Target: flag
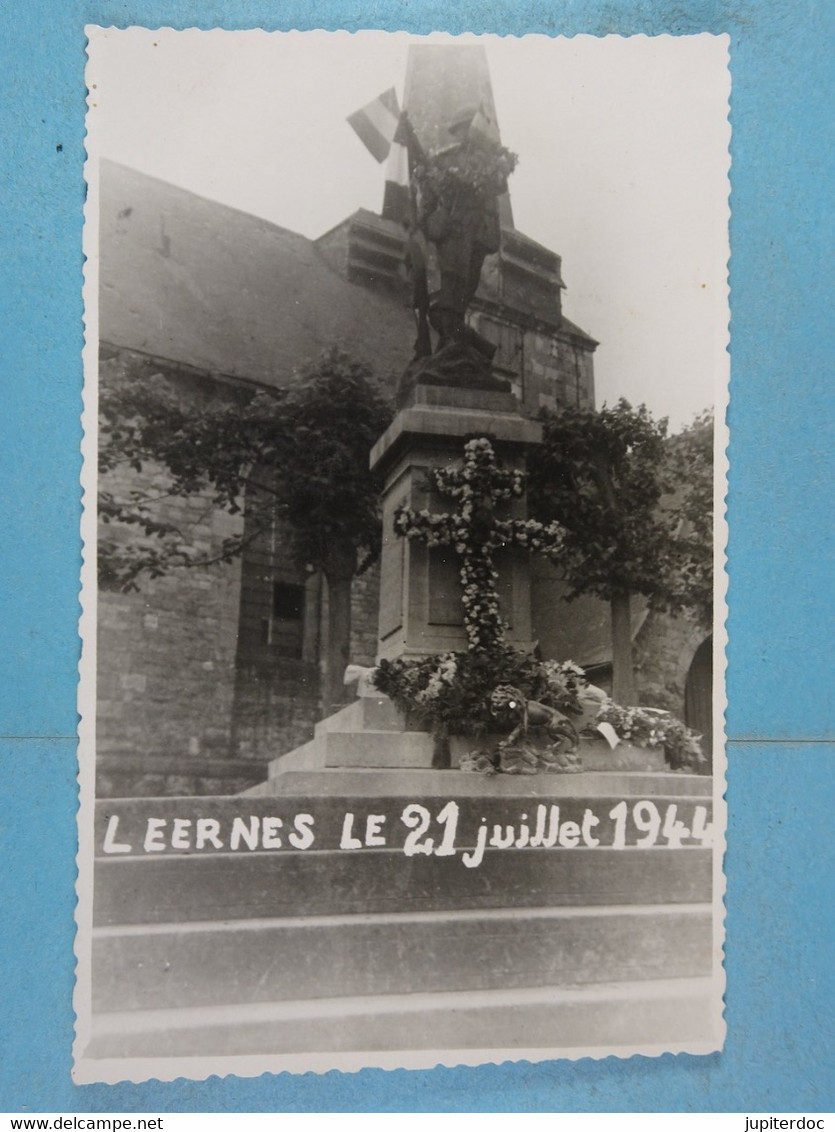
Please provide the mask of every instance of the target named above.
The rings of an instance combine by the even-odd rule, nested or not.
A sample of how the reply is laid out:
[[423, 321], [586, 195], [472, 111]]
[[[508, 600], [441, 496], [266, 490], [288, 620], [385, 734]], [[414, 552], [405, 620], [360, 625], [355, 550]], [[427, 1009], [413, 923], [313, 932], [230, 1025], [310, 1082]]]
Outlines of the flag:
[[347, 120], [374, 158], [381, 163], [388, 157], [400, 118], [400, 109], [395, 89], [392, 87], [366, 106], [349, 116]]
[[393, 220], [409, 227], [411, 219], [410, 155], [410, 136], [408, 118], [402, 114], [391, 142], [387, 165], [382, 215], [385, 219]]
[[407, 229], [406, 252], [406, 266], [412, 280], [413, 292], [413, 306], [417, 323], [417, 339], [415, 343], [415, 357], [423, 357], [431, 354], [431, 341], [428, 318], [429, 308], [429, 295], [427, 279], [426, 239], [417, 227], [412, 179], [415, 166], [424, 162], [426, 157], [409, 119], [408, 113], [404, 110], [401, 114], [391, 144], [386, 173], [382, 217], [401, 224]]
[[427, 158], [411, 124], [407, 111], [405, 109], [400, 116], [397, 128], [391, 144], [387, 168], [382, 214], [384, 218], [396, 221], [409, 228], [414, 227], [414, 218], [412, 214], [412, 182], [415, 166], [424, 163]]
[[495, 123], [485, 112], [483, 107], [479, 107], [472, 120], [469, 127], [470, 136], [482, 141], [496, 146], [500, 145], [500, 135], [497, 127]]
[[596, 724], [596, 730], [605, 738], [611, 749], [614, 749], [620, 741], [619, 737], [612, 725], [607, 722], [600, 722]]

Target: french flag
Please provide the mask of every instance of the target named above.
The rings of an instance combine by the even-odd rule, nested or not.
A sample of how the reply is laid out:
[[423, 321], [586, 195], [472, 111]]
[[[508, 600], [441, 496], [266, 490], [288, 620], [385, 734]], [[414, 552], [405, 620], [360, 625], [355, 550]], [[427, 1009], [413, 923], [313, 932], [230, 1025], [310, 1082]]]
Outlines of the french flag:
[[382, 213], [383, 218], [398, 222], [409, 228], [412, 222], [411, 171], [413, 163], [419, 159], [416, 149], [416, 141], [408, 118], [405, 112], [400, 117], [396, 131], [392, 141], [388, 158]]
[[349, 116], [347, 120], [371, 154], [380, 163], [387, 160], [386, 177], [382, 213], [383, 217], [400, 223], [407, 227], [411, 224], [410, 170], [414, 163], [422, 158], [422, 151], [406, 114], [401, 113], [395, 89], [391, 88], [360, 110]]
[[395, 89], [392, 87], [366, 106], [349, 116], [347, 120], [377, 162], [381, 163], [389, 157], [391, 146], [397, 130], [400, 118], [400, 109]]

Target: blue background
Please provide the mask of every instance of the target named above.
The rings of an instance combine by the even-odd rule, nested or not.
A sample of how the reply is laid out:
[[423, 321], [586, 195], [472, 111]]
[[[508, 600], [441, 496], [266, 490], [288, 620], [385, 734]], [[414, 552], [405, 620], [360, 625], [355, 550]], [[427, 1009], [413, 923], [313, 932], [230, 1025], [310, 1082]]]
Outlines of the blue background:
[[[0, 1111], [478, 1111], [707, 1110], [755, 1112], [832, 1109], [835, 1084], [832, 817], [835, 771], [831, 709], [832, 535], [833, 429], [827, 422], [832, 320], [833, 67], [831, 61], [835, 8], [829, 0], [582, 2], [442, 3], [318, 3], [314, 23], [306, 2], [207, 0], [199, 5], [173, 1], [31, 0], [0, 13], [3, 220], [0, 235], [0, 347], [3, 515], [0, 560], [0, 803], [2, 1003]], [[82, 315], [81, 311], [85, 24], [286, 29], [326, 27], [564, 34], [730, 33], [732, 62], [732, 337], [728, 735], [727, 1045], [722, 1055], [391, 1072], [74, 1086], [71, 1081], [76, 786], [75, 778]]]

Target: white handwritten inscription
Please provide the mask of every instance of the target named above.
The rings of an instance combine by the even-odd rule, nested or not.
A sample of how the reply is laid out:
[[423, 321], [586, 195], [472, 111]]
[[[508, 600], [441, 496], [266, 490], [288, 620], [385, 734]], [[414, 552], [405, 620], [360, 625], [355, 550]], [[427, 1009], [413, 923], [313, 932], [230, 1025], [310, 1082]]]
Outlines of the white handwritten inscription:
[[544, 802], [516, 815], [510, 822], [478, 817], [479, 809], [463, 816], [458, 802], [451, 800], [433, 811], [417, 801], [408, 803], [396, 815], [342, 811], [317, 819], [309, 812], [280, 817], [270, 813], [220, 816], [144, 816], [141, 821], [134, 815], [129, 832], [120, 831], [120, 814], [108, 814], [100, 846], [104, 855], [227, 852], [324, 849], [350, 851], [391, 848], [407, 857], [459, 857], [465, 868], [476, 869], [490, 850], [605, 848], [619, 850], [660, 846], [676, 849], [712, 844], [712, 827], [707, 806], [694, 802], [686, 806], [641, 799], [633, 801], [603, 802], [599, 811], [583, 803], [568, 807]]

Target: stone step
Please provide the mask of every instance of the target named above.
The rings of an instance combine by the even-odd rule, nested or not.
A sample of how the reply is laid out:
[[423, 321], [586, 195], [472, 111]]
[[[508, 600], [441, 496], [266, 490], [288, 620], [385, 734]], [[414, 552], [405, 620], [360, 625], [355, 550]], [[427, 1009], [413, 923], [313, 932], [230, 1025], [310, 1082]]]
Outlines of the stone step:
[[286, 851], [188, 856], [101, 858], [97, 860], [94, 915], [96, 925], [141, 924], [262, 917], [515, 907], [694, 903], [710, 901], [713, 861], [709, 849], [527, 849], [487, 850], [478, 868], [464, 868], [460, 857], [404, 856], [400, 850], [370, 849], [353, 853], [339, 852]]
[[332, 768], [323, 772], [292, 770], [270, 779], [270, 790], [279, 795], [323, 797], [349, 795], [374, 797], [381, 795], [419, 800], [427, 796], [454, 798], [505, 796], [560, 799], [574, 795], [631, 798], [650, 798], [687, 796], [709, 798], [713, 795], [713, 780], [708, 776], [669, 771], [652, 773], [617, 770], [569, 774], [507, 775], [485, 775], [454, 770], [363, 768]]
[[271, 760], [268, 769], [268, 780], [290, 771], [312, 771], [324, 769], [325, 765], [325, 745], [318, 737], [310, 741], [277, 759]]
[[[320, 770], [325, 767], [342, 768], [431, 768], [433, 742], [426, 732], [409, 730], [405, 719], [386, 696], [359, 698], [316, 724], [313, 740], [271, 761], [268, 773], [269, 779], [281, 777], [286, 772]], [[667, 769], [663, 750], [636, 747], [622, 741], [613, 751], [603, 739], [584, 735], [579, 743], [584, 770], [589, 771], [663, 772]], [[450, 740], [452, 766], [457, 767], [463, 755], [477, 749], [495, 749], [499, 736], [493, 735], [478, 739], [454, 737]], [[253, 796], [261, 796], [267, 791], [259, 784], [247, 791]], [[544, 738], [534, 730], [531, 741], [542, 743]]]
[[[432, 738], [426, 732], [385, 730], [345, 731], [331, 730], [323, 733], [317, 740], [325, 746], [324, 767], [331, 768], [415, 768], [431, 769], [434, 745]], [[583, 770], [589, 772], [609, 772], [613, 771], [663, 773], [667, 768], [663, 751], [620, 744], [612, 751], [606, 744], [581, 741], [580, 749]], [[312, 769], [308, 756], [294, 752], [279, 761], [275, 774], [292, 769]], [[452, 751], [453, 766], [457, 767], [461, 757], [471, 751], [481, 749], [485, 746], [474, 739], [466, 741], [458, 740]], [[303, 750], [308, 753], [313, 746], [307, 745]]]
[[710, 973], [712, 917], [710, 904], [518, 909], [309, 917], [95, 929], [93, 937], [93, 1012], [318, 998], [468, 990], [703, 976]]
[[[572, 848], [597, 841], [602, 849], [614, 845], [622, 824], [625, 845], [649, 842], [661, 847], [680, 840], [682, 846], [702, 845], [712, 811], [711, 799], [684, 795], [631, 798], [578, 792], [563, 798], [527, 797], [518, 792], [487, 796], [423, 796], [418, 804], [400, 796], [329, 796], [205, 797], [107, 800], [96, 804], [95, 841], [97, 855], [119, 860], [127, 856], [212, 855], [232, 850], [243, 856], [255, 851], [283, 852], [297, 848], [307, 853], [350, 847], [354, 853], [356, 840], [365, 841], [371, 828], [371, 846], [404, 849], [415, 825], [411, 814], [425, 812], [428, 830], [417, 843], [440, 845], [445, 828], [438, 816], [455, 821], [454, 846], [458, 851], [475, 847], [482, 826], [504, 839], [508, 826], [519, 849], [538, 836], [548, 846]], [[525, 779], [509, 778], [521, 787]], [[306, 843], [299, 842], [300, 832], [306, 836]]]
[[357, 732], [368, 730], [399, 732], [405, 729], [404, 720], [390, 699], [383, 696], [377, 697], [365, 696], [354, 701], [316, 724], [314, 734], [318, 736], [334, 731]]
[[260, 798], [274, 796], [274, 789], [271, 779], [268, 778], [240, 792], [239, 797], [256, 798]]
[[[495, 1059], [505, 1060], [509, 1050], [519, 1059], [527, 1051], [572, 1056], [601, 1056], [621, 1050], [632, 1053], [685, 1052], [704, 1055], [721, 1047], [723, 1024], [715, 1003], [710, 978], [687, 978], [605, 985], [551, 986], [483, 991], [434, 992], [409, 995], [256, 1003], [109, 1013], [94, 1018], [92, 1038], [84, 1058], [103, 1060], [133, 1058], [281, 1055], [365, 1051], [356, 1057], [354, 1068], [369, 1065], [397, 1066], [398, 1050], [426, 1051], [426, 1067], [448, 1061], [440, 1051], [449, 1050], [452, 1064], [468, 1061], [467, 1051], [475, 1051], [480, 1061], [490, 1060], [489, 1051], [497, 1050]], [[308, 1056], [295, 1068], [310, 1068]]]
[[425, 732], [416, 731], [400, 732], [367, 730], [358, 732], [328, 732], [323, 736], [325, 747], [325, 766], [329, 768], [371, 767], [388, 769], [431, 768], [434, 744], [430, 735]]

